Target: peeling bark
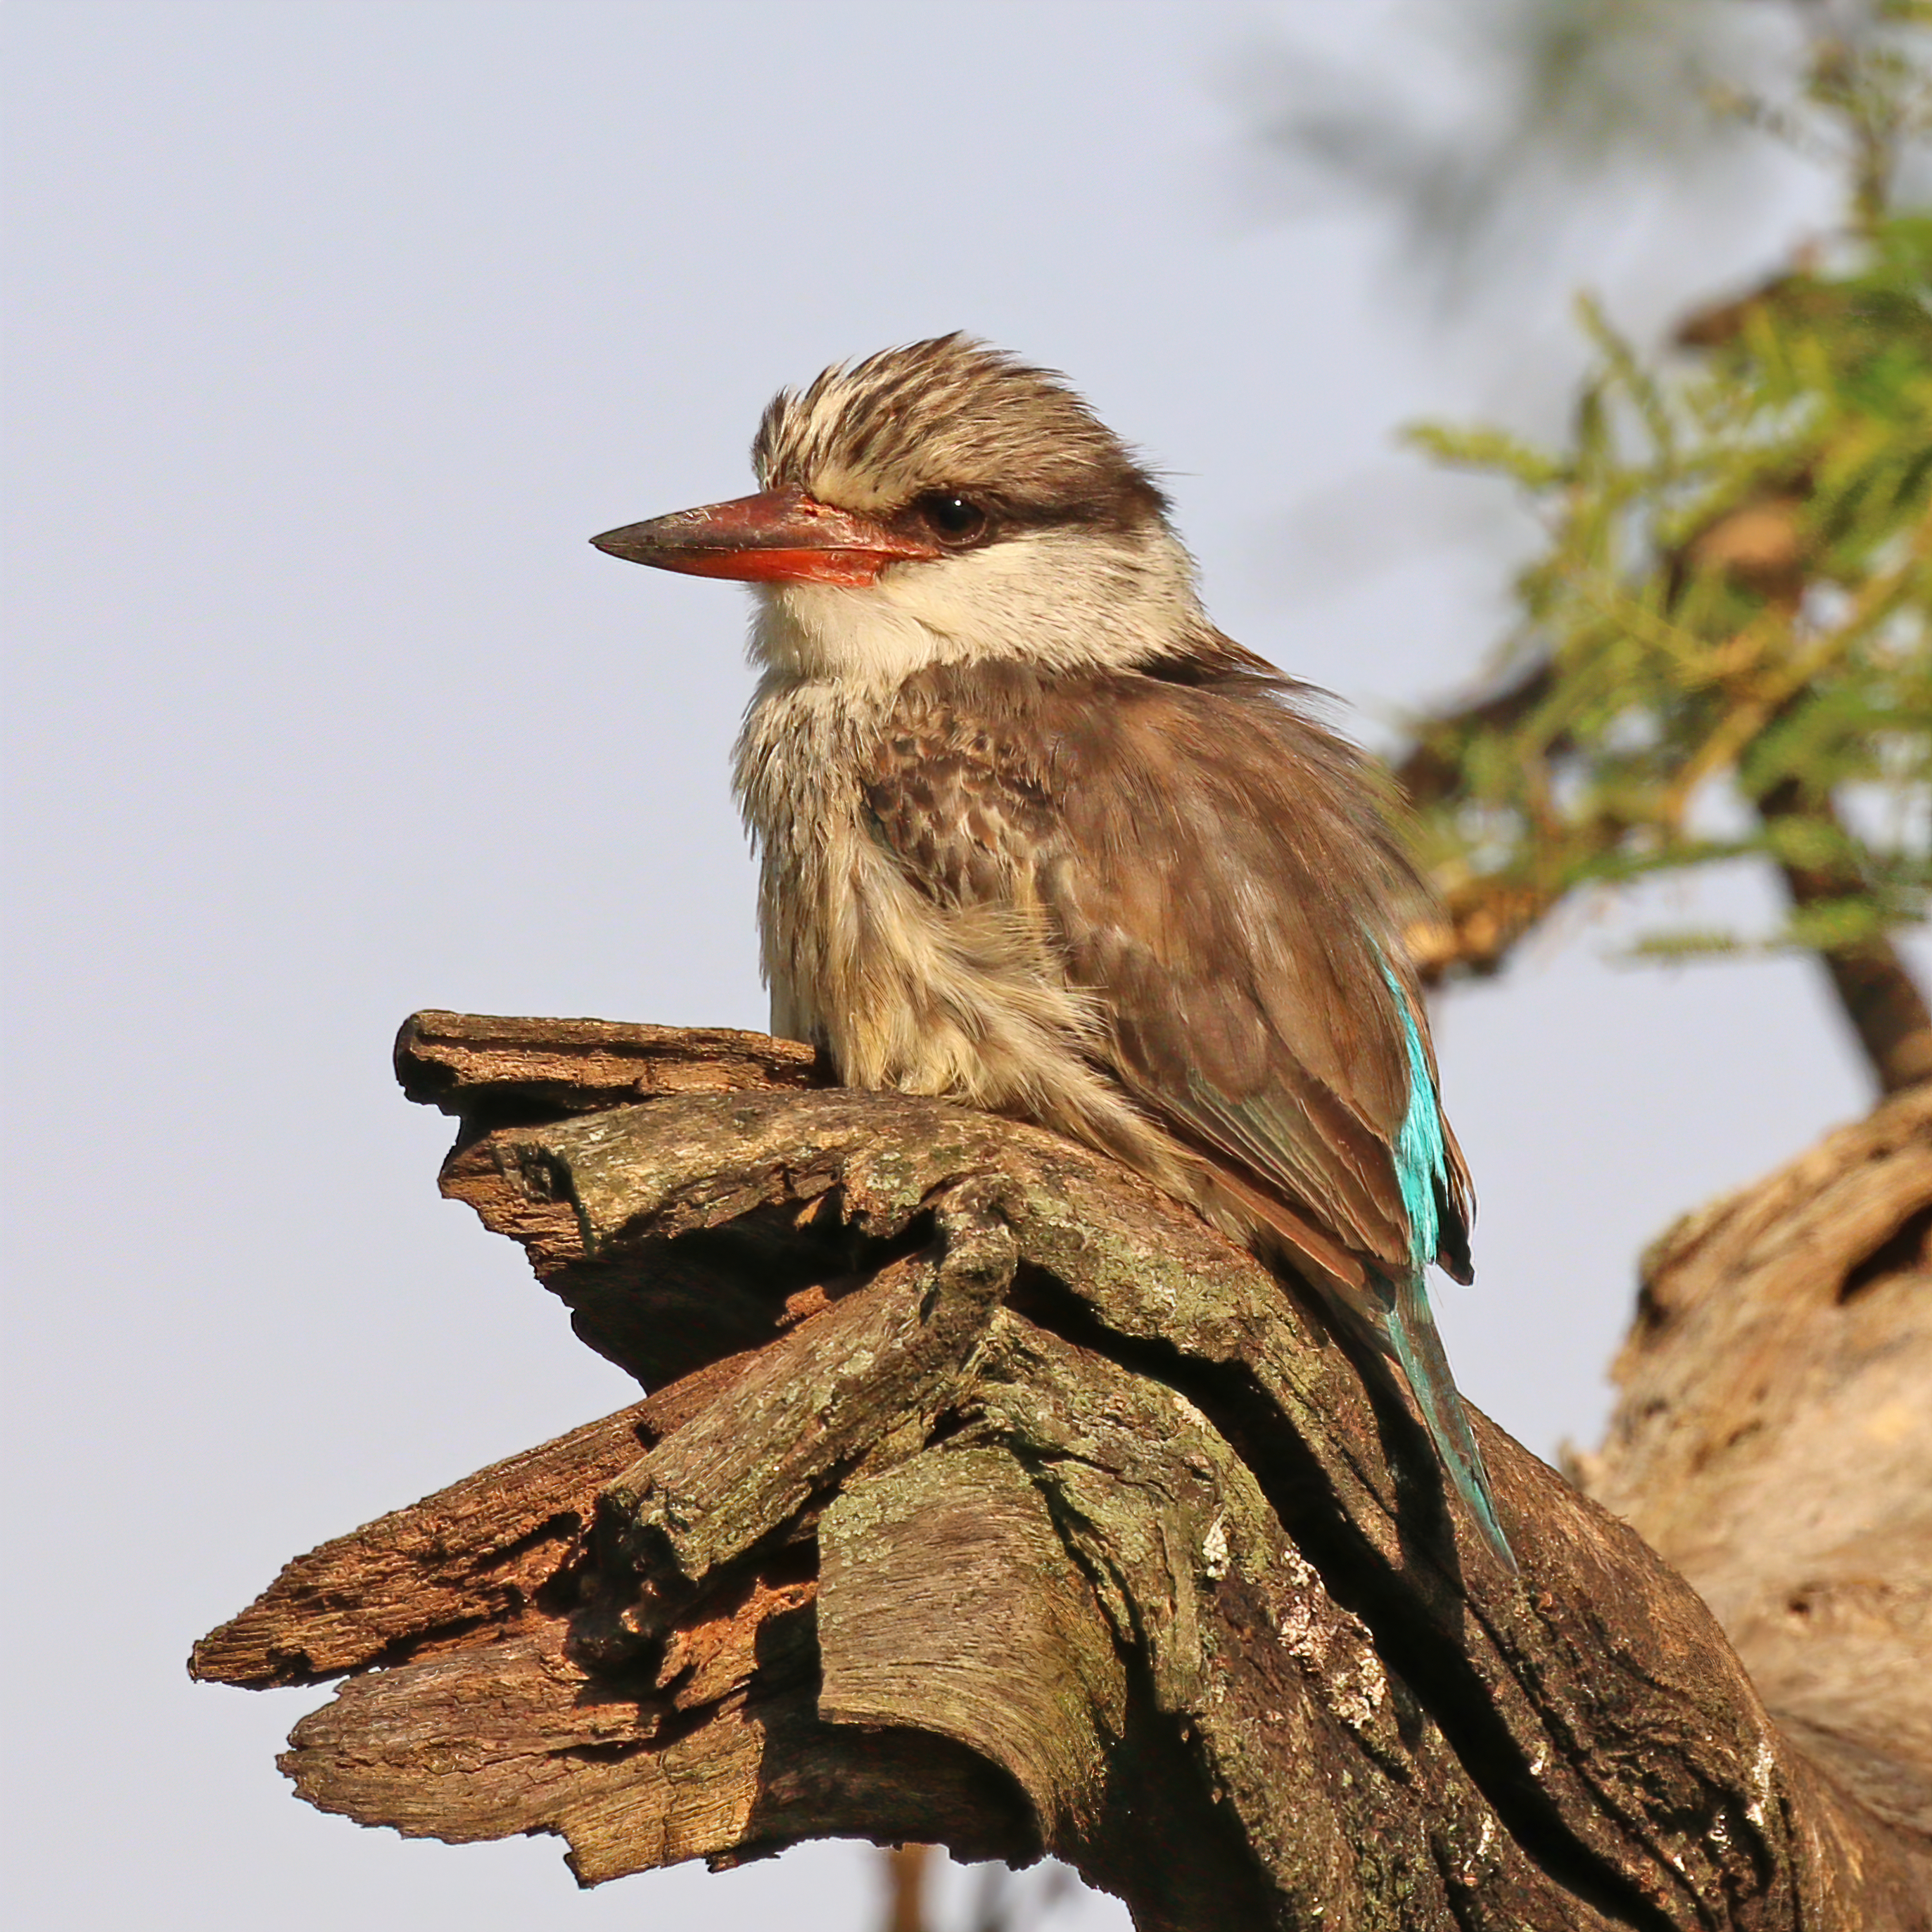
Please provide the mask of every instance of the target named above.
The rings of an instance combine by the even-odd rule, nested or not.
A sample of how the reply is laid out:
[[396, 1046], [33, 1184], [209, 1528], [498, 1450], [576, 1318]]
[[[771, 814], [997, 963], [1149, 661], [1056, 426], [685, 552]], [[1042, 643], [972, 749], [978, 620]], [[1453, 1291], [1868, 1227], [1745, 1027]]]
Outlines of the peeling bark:
[[1143, 1928], [1924, 1928], [1932, 1880], [1928, 1694], [1926, 1218], [1932, 1213], [1932, 1097], [1903, 1096], [1785, 1173], [1678, 1231], [1652, 1255], [1617, 1430], [1585, 1474], [1631, 1528], [1477, 1418], [1522, 1578], [1505, 1576], [1447, 1502], [1418, 1419], [1279, 1280], [1136, 1178], [1053, 1136], [929, 1100], [826, 1089], [808, 1054], [757, 1036], [425, 1015], [398, 1042], [404, 1084], [463, 1121], [442, 1185], [525, 1249], [584, 1337], [654, 1391], [646, 1400], [298, 1558], [251, 1608], [196, 1648], [196, 1676], [261, 1686], [349, 1674], [335, 1701], [298, 1725], [283, 1766], [314, 1804], [451, 1840], [556, 1831], [586, 1883], [697, 1856], [726, 1864], [814, 1835], [934, 1843], [1020, 1863], [1049, 1850], [1126, 1900]]

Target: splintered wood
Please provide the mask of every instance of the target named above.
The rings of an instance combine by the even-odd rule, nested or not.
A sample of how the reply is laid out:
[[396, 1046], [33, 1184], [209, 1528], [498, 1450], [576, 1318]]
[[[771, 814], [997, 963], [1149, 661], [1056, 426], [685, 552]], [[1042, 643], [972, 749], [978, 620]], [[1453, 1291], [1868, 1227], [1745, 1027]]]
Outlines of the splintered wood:
[[698, 1856], [725, 1865], [816, 1835], [948, 1844], [964, 1857], [1064, 1857], [1154, 1928], [1732, 1927], [1894, 1932], [1929, 1923], [1928, 1371], [1932, 1102], [1912, 1096], [1675, 1235], [1650, 1258], [1644, 1312], [1622, 1366], [1630, 1396], [1590, 1483], [1684, 1569], [1479, 1419], [1522, 1580], [1504, 1576], [1441, 1492], [1416, 1418], [1273, 1276], [1134, 1177], [1049, 1135], [926, 1100], [831, 1090], [809, 1053], [756, 1035], [433, 1014], [410, 1022], [397, 1048], [405, 1088], [460, 1120], [443, 1187], [519, 1242], [584, 1340], [636, 1376], [647, 1399], [316, 1550], [194, 1651], [196, 1676], [259, 1688], [347, 1677], [281, 1761], [302, 1796], [328, 1810], [452, 1841], [556, 1832], [585, 1883]]

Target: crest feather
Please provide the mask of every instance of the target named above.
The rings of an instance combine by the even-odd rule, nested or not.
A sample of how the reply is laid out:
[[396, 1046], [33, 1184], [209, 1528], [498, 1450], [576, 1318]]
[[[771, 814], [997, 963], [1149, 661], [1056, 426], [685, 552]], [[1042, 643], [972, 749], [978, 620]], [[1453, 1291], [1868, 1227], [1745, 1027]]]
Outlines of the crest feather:
[[986, 497], [1014, 521], [1084, 521], [1124, 528], [1166, 514], [1166, 500], [1146, 469], [1062, 377], [957, 332], [828, 368], [802, 390], [782, 390], [766, 410], [752, 448], [752, 462], [762, 488], [800, 488], [820, 501], [874, 515], [896, 510], [922, 493], [941, 489]]

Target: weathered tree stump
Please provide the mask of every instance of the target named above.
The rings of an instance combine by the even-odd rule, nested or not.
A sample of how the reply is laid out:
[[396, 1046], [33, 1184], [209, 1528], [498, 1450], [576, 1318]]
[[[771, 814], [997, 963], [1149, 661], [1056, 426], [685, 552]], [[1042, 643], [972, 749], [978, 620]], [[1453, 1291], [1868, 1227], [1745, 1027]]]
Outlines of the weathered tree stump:
[[1932, 1924], [1932, 1091], [1904, 1094], [1771, 1180], [1694, 1219], [1652, 1253], [1612, 1440], [1582, 1473], [1619, 1519], [1478, 1419], [1522, 1578], [1508, 1578], [1444, 1502], [1418, 1421], [1277, 1280], [1183, 1209], [1115, 1166], [1046, 1133], [931, 1100], [832, 1090], [806, 1050], [751, 1034], [422, 1014], [398, 1042], [404, 1088], [461, 1120], [442, 1186], [524, 1246], [584, 1340], [637, 1376], [648, 1398], [303, 1556], [193, 1656], [197, 1676], [254, 1687], [348, 1679], [295, 1733], [283, 1768], [318, 1807], [453, 1842], [555, 1831], [586, 1884], [699, 1856], [723, 1866], [818, 1835], [927, 1841], [1022, 1863], [1049, 1850], [1126, 1900], [1142, 1927], [1908, 1928]]

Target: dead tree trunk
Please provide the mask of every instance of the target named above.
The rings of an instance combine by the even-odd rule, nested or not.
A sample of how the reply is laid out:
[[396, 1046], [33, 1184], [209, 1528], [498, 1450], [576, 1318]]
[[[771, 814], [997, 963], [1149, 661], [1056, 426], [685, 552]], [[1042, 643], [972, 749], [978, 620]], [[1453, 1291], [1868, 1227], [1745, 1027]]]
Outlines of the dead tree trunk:
[[1622, 1414], [1588, 1480], [1684, 1570], [1499, 1432], [1478, 1422], [1522, 1578], [1506, 1578], [1444, 1503], [1420, 1426], [1265, 1270], [1133, 1176], [1050, 1135], [932, 1101], [827, 1089], [808, 1052], [754, 1035], [419, 1015], [398, 1043], [404, 1088], [463, 1123], [442, 1186], [525, 1247], [584, 1340], [638, 1377], [649, 1398], [310, 1552], [194, 1652], [197, 1676], [256, 1687], [347, 1677], [334, 1702], [301, 1722], [282, 1766], [319, 1807], [454, 1842], [554, 1831], [586, 1884], [697, 1856], [722, 1866], [818, 1835], [945, 1843], [968, 1857], [1063, 1857], [1150, 1928], [1785, 1928], [1870, 1932], [1932, 1925], [1932, 1091], [1903, 1094], [1778, 1177], [1677, 1230], [1651, 1258]]

